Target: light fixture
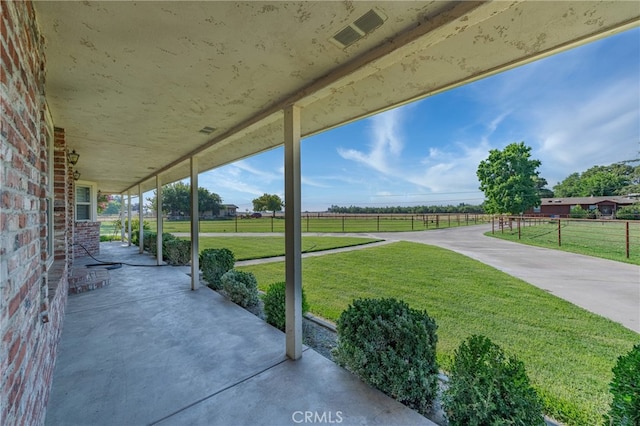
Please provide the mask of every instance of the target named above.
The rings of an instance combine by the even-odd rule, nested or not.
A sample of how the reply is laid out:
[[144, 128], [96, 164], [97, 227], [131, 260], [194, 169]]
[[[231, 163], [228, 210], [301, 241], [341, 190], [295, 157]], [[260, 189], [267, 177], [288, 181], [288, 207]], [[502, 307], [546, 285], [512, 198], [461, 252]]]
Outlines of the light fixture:
[[77, 170], [73, 172], [73, 178], [76, 182], [80, 177], [81, 175], [79, 171], [78, 172]]
[[68, 160], [70, 164], [75, 166], [77, 164], [80, 155], [75, 152], [75, 150], [73, 150], [73, 152], [68, 154]]

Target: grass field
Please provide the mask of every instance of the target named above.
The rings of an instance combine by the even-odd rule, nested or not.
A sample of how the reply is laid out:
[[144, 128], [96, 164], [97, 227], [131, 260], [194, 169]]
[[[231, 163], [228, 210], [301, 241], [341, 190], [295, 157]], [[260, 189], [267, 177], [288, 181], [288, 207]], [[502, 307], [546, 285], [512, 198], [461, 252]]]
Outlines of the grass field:
[[[403, 299], [413, 307], [426, 310], [438, 323], [438, 359], [446, 371], [454, 349], [470, 334], [484, 334], [525, 362], [531, 380], [542, 397], [549, 415], [570, 425], [600, 425], [609, 403], [608, 386], [617, 357], [625, 353], [640, 340], [639, 335], [613, 322], [584, 310], [484, 264], [447, 250], [415, 243], [401, 242], [352, 252], [303, 259], [303, 285], [313, 313], [334, 321], [355, 297], [392, 297]], [[271, 283], [284, 280], [284, 262], [279, 262], [239, 268], [255, 273], [262, 291]]]
[[640, 221], [629, 221], [629, 258], [626, 257], [627, 227], [626, 222], [618, 221], [570, 220], [560, 220], [560, 246], [559, 242], [558, 221], [540, 220], [520, 224], [520, 240], [518, 234], [517, 224], [513, 224], [512, 228], [505, 227], [503, 231], [496, 227], [494, 233], [489, 232], [485, 235], [531, 245], [555, 249], [640, 265]]
[[[433, 214], [429, 215], [399, 215], [395, 216], [371, 215], [354, 215], [332, 216], [302, 215], [302, 232], [390, 232], [432, 229], [438, 229], [486, 223], [488, 217], [483, 215], [463, 214]], [[280, 217], [264, 217], [257, 219], [204, 220], [199, 222], [199, 232], [206, 233], [275, 232], [280, 233], [284, 232], [284, 219]], [[190, 221], [170, 221], [164, 220], [163, 225], [163, 231], [170, 233], [190, 231]], [[101, 235], [112, 235], [114, 231], [114, 220], [103, 221], [101, 227]], [[156, 227], [156, 219], [145, 219], [153, 231]]]

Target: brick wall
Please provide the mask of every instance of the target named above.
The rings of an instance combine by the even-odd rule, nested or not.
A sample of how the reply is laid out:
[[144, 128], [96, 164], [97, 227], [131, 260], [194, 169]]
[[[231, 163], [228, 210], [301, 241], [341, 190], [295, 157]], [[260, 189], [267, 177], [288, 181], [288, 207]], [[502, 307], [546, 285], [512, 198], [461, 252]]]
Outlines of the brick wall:
[[[57, 260], [49, 268], [51, 257], [47, 251], [49, 228], [47, 217], [48, 200], [52, 195], [49, 189], [49, 151], [47, 145], [54, 138], [44, 119], [47, 115], [44, 92], [45, 60], [43, 41], [39, 32], [32, 4], [28, 2], [4, 2], [0, 2], [0, 108], [2, 112], [0, 124], [0, 390], [0, 425], [22, 424], [35, 425], [44, 423], [57, 346], [60, 335], [68, 286], [69, 255], [70, 245], [65, 246]], [[71, 232], [69, 212], [57, 224], [60, 235], [67, 235]], [[65, 191], [72, 185], [68, 179], [70, 171], [65, 170]]]
[[76, 222], [74, 233], [75, 235], [74, 240], [76, 244], [80, 244], [83, 246], [81, 247], [77, 245], [74, 247], [75, 257], [81, 257], [86, 256], [89, 254], [93, 256], [99, 255], [100, 249], [100, 222]]

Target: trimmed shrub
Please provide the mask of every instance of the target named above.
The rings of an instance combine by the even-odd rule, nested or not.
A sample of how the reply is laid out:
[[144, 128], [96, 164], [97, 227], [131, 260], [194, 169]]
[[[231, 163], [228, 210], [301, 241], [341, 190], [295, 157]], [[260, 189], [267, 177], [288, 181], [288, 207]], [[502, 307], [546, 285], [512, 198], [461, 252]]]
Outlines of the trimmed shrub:
[[610, 384], [610, 391], [613, 395], [613, 399], [609, 413], [605, 418], [605, 425], [628, 426], [636, 426], [640, 425], [640, 344], [636, 344], [626, 355], [619, 357], [615, 366], [612, 371], [614, 375]]
[[[144, 231], [143, 249], [153, 255], [157, 257], [157, 232], [148, 231], [150, 232]], [[162, 245], [163, 253], [163, 260], [167, 260], [166, 251], [166, 245], [168, 241], [172, 241], [178, 239], [170, 233], [163, 233], [163, 241]]]
[[[286, 297], [286, 282], [278, 282], [270, 285], [262, 299], [264, 303], [264, 311], [267, 322], [282, 331], [285, 331], [286, 321], [285, 301]], [[302, 313], [303, 315], [308, 312], [309, 308], [303, 287], [302, 292]]]
[[171, 265], [186, 265], [190, 263], [191, 259], [191, 241], [179, 239], [167, 239], [163, 249], [163, 258]]
[[367, 383], [377, 388], [391, 397], [423, 414], [427, 414], [430, 410], [437, 391], [438, 383], [438, 368], [436, 360], [436, 322], [424, 312], [410, 308], [405, 302], [394, 299], [356, 299], [340, 316], [337, 322], [338, 343], [333, 352], [335, 361], [350, 370]]
[[[137, 245], [139, 245], [139, 219], [132, 219], [132, 233], [131, 238], [132, 244]], [[150, 226], [148, 222], [143, 220], [143, 232], [145, 232], [145, 237], [146, 235], [146, 231], [150, 229]], [[129, 230], [128, 229], [128, 219], [126, 219], [125, 222], [125, 229]]]
[[568, 215], [572, 218], [587, 218], [590, 212], [586, 210], [579, 205], [576, 205], [570, 209], [570, 214]]
[[199, 256], [200, 269], [202, 270], [204, 280], [208, 282], [209, 287], [215, 290], [220, 290], [222, 285], [221, 278], [226, 272], [232, 269], [235, 263], [235, 258], [233, 254], [229, 249], [222, 248], [220, 249], [206, 249], [201, 252]]
[[450, 426], [463, 425], [545, 425], [542, 413], [542, 404], [536, 392], [531, 386], [525, 371], [524, 364], [515, 357], [507, 357], [500, 347], [484, 336], [473, 335], [461, 344], [454, 354], [453, 366], [449, 378], [448, 389], [444, 391], [443, 404]]
[[222, 288], [229, 299], [240, 306], [245, 307], [256, 304], [259, 300], [257, 286], [257, 281], [253, 273], [240, 271], [232, 269], [221, 276]]
[[616, 218], [620, 220], [640, 220], [640, 203], [634, 203], [633, 205], [621, 207], [616, 212]]

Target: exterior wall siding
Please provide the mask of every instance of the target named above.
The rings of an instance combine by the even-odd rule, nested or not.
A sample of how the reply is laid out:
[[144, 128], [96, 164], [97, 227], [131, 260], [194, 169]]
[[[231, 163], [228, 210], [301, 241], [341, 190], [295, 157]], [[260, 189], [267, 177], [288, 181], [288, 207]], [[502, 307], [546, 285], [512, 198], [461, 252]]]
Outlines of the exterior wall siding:
[[[70, 245], [62, 246], [63, 250], [55, 255], [59, 260], [49, 263], [47, 199], [50, 195], [48, 141], [54, 138], [45, 121], [47, 113], [44, 89], [45, 69], [44, 43], [39, 32], [32, 2], [0, 2], [0, 108], [2, 112], [0, 124], [0, 391], [0, 425], [36, 425], [44, 423], [55, 359], [67, 297]], [[63, 157], [60, 164], [55, 165], [56, 183], [62, 184], [65, 191], [69, 190], [69, 170], [64, 170], [66, 163]], [[56, 224], [60, 236], [72, 232], [68, 212], [59, 211]], [[63, 136], [58, 147], [65, 149]], [[60, 196], [56, 185], [54, 197]]]

